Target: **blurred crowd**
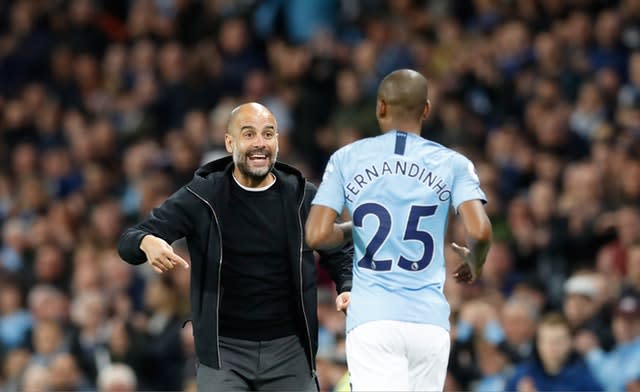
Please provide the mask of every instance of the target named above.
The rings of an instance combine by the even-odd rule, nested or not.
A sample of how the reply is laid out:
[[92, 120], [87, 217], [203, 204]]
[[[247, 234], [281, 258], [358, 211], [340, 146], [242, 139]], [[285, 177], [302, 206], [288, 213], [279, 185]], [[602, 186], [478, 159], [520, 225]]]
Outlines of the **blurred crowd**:
[[[194, 390], [195, 360], [188, 305], [189, 274], [180, 268], [160, 278], [146, 266], [133, 267], [122, 262], [114, 249], [123, 227], [138, 220], [189, 179], [200, 164], [225, 155], [223, 142], [227, 115], [238, 102], [259, 101], [271, 109], [280, 124], [280, 160], [297, 166], [316, 184], [331, 152], [354, 140], [379, 133], [374, 113], [376, 87], [382, 76], [397, 68], [414, 68], [429, 78], [432, 112], [422, 134], [472, 157], [489, 201], [486, 207], [494, 225], [494, 240], [481, 281], [467, 287], [449, 281], [444, 290], [452, 306], [452, 350], [446, 389], [483, 391], [553, 389], [640, 390], [640, 0], [55, 0], [4, 0], [0, 10], [0, 391], [81, 391]], [[321, 325], [318, 373], [322, 391], [345, 390], [344, 317], [331, 305], [335, 294], [322, 273], [318, 312]], [[464, 228], [454, 221], [450, 226], [449, 240], [464, 243]], [[445, 250], [450, 267], [459, 262], [449, 249]], [[189, 259], [183, 244], [176, 244], [182, 257]]]

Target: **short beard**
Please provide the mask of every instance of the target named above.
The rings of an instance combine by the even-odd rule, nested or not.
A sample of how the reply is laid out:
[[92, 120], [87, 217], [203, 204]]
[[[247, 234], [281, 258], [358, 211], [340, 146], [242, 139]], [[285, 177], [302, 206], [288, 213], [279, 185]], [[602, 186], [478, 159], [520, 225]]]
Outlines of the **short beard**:
[[270, 165], [265, 168], [256, 169], [252, 169], [246, 164], [247, 158], [247, 153], [241, 156], [237, 148], [234, 148], [233, 153], [233, 158], [234, 164], [244, 176], [251, 180], [256, 182], [260, 182], [266, 178], [272, 170], [275, 165], [277, 158], [278, 153], [278, 149], [271, 155], [267, 154], [270, 161]]

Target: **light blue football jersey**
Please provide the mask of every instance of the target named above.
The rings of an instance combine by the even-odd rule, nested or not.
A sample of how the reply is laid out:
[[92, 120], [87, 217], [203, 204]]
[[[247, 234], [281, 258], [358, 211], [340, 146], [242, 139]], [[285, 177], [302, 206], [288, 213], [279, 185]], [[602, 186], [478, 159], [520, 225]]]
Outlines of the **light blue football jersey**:
[[380, 136], [364, 139], [341, 148], [332, 155], [326, 167], [322, 182], [312, 203], [330, 207], [340, 215], [346, 205], [353, 221], [354, 258], [351, 303], [347, 313], [347, 332], [365, 322], [380, 320], [392, 320], [439, 325], [448, 330], [450, 307], [443, 293], [445, 278], [444, 243], [449, 210], [452, 205], [457, 210], [461, 203], [475, 199], [487, 201], [472, 162], [462, 155], [441, 145], [411, 133], [391, 131]]

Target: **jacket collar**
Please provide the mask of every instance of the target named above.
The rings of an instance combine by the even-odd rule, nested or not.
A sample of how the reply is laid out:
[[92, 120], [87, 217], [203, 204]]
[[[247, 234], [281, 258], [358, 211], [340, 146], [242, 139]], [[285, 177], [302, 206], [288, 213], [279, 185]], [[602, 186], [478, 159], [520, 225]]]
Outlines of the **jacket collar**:
[[[188, 186], [194, 191], [199, 193], [203, 197], [210, 201], [221, 187], [227, 187], [230, 177], [230, 173], [234, 168], [232, 156], [227, 156], [222, 158], [209, 162], [197, 169], [192, 180]], [[295, 195], [295, 199], [299, 202], [302, 198], [305, 185], [305, 179], [300, 171], [290, 165], [277, 161], [274, 167], [273, 172], [276, 177], [283, 185], [283, 189], [290, 195]]]

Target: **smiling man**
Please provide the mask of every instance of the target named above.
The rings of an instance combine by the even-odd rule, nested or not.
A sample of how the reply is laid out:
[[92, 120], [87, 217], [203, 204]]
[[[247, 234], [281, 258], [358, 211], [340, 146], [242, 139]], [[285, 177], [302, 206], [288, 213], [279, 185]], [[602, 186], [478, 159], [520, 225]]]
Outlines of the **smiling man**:
[[[208, 163], [196, 172], [193, 180], [174, 194], [141, 223], [125, 231], [119, 242], [119, 251], [122, 258], [133, 265], [148, 262], [156, 272], [161, 274], [178, 266], [191, 269], [191, 302], [196, 350], [199, 362], [197, 381], [199, 391], [246, 391], [281, 390], [316, 391], [315, 356], [317, 349], [316, 270], [313, 252], [305, 243], [303, 227], [317, 188], [304, 179], [298, 170], [277, 161], [278, 151], [277, 121], [266, 107], [256, 103], [246, 103], [231, 111], [224, 144], [231, 156]], [[351, 246], [320, 253], [321, 262], [329, 270], [339, 293], [351, 290]], [[177, 255], [169, 244], [181, 237], [186, 237], [190, 253], [191, 265]]]

